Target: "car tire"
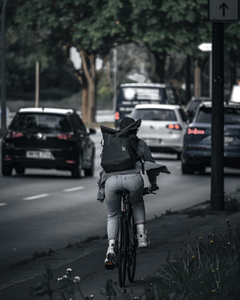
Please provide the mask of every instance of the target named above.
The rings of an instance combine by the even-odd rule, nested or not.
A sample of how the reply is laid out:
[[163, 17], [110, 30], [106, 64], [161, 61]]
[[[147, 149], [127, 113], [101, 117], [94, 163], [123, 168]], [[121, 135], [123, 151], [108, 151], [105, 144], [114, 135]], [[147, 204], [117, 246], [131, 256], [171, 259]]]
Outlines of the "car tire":
[[12, 174], [12, 167], [8, 166], [6, 166], [2, 164], [2, 175], [5, 176], [11, 176]]
[[195, 169], [194, 168], [192, 165], [184, 164], [182, 161], [182, 173], [185, 174], [194, 174]]
[[16, 173], [19, 175], [23, 175], [25, 171], [25, 168], [23, 166], [19, 166], [15, 168]]
[[95, 161], [94, 152], [92, 155], [91, 163], [91, 167], [87, 169], [84, 169], [84, 172], [85, 176], [90, 177], [90, 176], [94, 176], [95, 166]]
[[82, 168], [82, 159], [80, 155], [79, 158], [78, 166], [72, 169], [71, 172], [73, 178], [81, 178]]

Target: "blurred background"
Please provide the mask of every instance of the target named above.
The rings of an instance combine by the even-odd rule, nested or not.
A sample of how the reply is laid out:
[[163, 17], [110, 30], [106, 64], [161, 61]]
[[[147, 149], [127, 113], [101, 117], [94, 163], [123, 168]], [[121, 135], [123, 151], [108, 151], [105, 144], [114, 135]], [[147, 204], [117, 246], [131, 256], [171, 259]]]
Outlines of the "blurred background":
[[[181, 105], [185, 105], [192, 96], [201, 97], [208, 97], [210, 93], [209, 77], [211, 66], [211, 51], [203, 51], [198, 48], [203, 43], [211, 43], [212, 25], [208, 20], [208, 1], [166, 0], [161, 1], [147, 0], [96, 1], [92, 0], [60, 1], [45, 0], [39, 1], [18, 0], [14, 1], [8, 0], [6, 12], [6, 105], [11, 111], [17, 111], [19, 107], [33, 106], [66, 107], [81, 110], [83, 119], [87, 123], [95, 123], [95, 110], [114, 110], [115, 103], [120, 84], [128, 82], [139, 82], [168, 83], [174, 86]], [[233, 85], [237, 83], [240, 78], [239, 69], [240, 58], [239, 51], [239, 22], [225, 24], [225, 59], [224, 95], [228, 100]], [[5, 1], [0, 0], [1, 7]], [[36, 88], [39, 89], [36, 97]]]

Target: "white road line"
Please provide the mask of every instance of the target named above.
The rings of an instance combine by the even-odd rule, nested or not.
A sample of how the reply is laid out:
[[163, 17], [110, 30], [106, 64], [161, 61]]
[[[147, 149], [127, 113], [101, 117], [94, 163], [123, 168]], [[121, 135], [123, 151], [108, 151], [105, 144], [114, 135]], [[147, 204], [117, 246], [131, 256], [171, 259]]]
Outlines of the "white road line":
[[0, 206], [4, 206], [8, 204], [6, 203], [0, 203]]
[[85, 189], [85, 187], [81, 186], [77, 187], [71, 188], [68, 189], [65, 189], [64, 192], [70, 192], [78, 190]]
[[23, 200], [32, 200], [40, 198], [47, 197], [50, 195], [48, 194], [42, 194], [38, 195], [30, 197], [23, 198]]

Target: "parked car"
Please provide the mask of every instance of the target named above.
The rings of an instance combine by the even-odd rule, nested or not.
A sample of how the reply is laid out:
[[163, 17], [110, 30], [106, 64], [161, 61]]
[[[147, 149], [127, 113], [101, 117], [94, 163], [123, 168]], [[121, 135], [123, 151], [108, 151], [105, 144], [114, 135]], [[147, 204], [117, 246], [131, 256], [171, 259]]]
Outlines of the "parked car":
[[205, 101], [211, 101], [211, 98], [205, 97], [192, 97], [188, 103], [187, 104], [185, 108], [185, 112], [186, 112], [189, 118], [189, 123], [191, 123], [200, 104]]
[[[212, 102], [204, 102], [199, 107], [195, 117], [192, 123], [188, 125], [184, 139], [182, 158], [182, 174], [192, 174], [196, 171], [204, 172], [206, 167], [211, 167], [211, 126], [212, 106]], [[229, 103], [230, 104], [224, 104], [224, 167], [240, 168], [240, 105], [233, 104]]]
[[143, 139], [147, 144], [152, 152], [167, 153], [176, 153], [179, 160], [181, 157], [184, 131], [187, 126], [187, 118], [183, 110], [179, 105], [155, 104], [143, 104], [139, 105], [136, 105], [130, 117], [137, 119], [141, 119], [142, 123], [140, 129], [138, 133], [139, 138]]
[[41, 108], [22, 108], [17, 112], [10, 125], [2, 141], [2, 174], [5, 176], [11, 176], [13, 167], [17, 174], [24, 174], [26, 168], [35, 168], [48, 169], [67, 170], [71, 171], [72, 177], [77, 178], [81, 177], [82, 170], [84, 170], [85, 176], [94, 176], [95, 145], [88, 135], [96, 133], [95, 129], [87, 130], [81, 119], [75, 111], [71, 109]]

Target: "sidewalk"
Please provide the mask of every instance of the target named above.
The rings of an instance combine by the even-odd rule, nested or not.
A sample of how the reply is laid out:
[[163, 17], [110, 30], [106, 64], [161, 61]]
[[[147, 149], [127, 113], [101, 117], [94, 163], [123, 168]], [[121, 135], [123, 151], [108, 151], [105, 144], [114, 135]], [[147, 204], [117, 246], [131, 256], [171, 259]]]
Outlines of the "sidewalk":
[[[74, 276], [81, 276], [81, 289], [84, 296], [88, 296], [93, 295], [96, 300], [108, 299], [107, 297], [100, 294], [100, 289], [106, 285], [106, 279], [116, 280], [118, 284], [118, 274], [116, 269], [110, 271], [105, 269], [103, 263], [105, 256], [107, 245], [107, 239], [99, 239], [86, 243], [79, 243], [70, 248], [58, 250], [51, 256], [38, 259], [24, 266], [12, 268], [11, 273], [0, 277], [0, 300], [16, 300], [21, 299], [26, 300], [31, 299], [30, 292], [43, 278], [42, 274], [45, 270], [45, 266], [49, 266], [54, 270], [52, 284], [54, 288], [57, 279], [65, 275], [67, 267], [73, 269]], [[152, 283], [152, 277], [158, 277], [153, 271], [159, 269], [166, 263], [167, 258], [181, 257], [184, 253], [184, 241], [196, 248], [196, 235], [201, 236], [206, 242], [209, 233], [223, 232], [227, 232], [227, 218], [231, 222], [234, 229], [240, 218], [240, 212], [227, 216], [225, 212], [219, 212], [214, 215], [198, 216], [190, 219], [187, 214], [166, 215], [158, 218], [153, 219], [147, 222], [146, 227], [151, 244], [148, 249], [138, 249], [137, 256], [137, 266], [135, 280], [132, 284], [126, 280], [126, 287], [132, 290], [135, 296], [140, 296], [144, 291], [146, 283]], [[38, 299], [50, 299], [46, 297]], [[235, 196], [240, 197], [237, 193]]]

